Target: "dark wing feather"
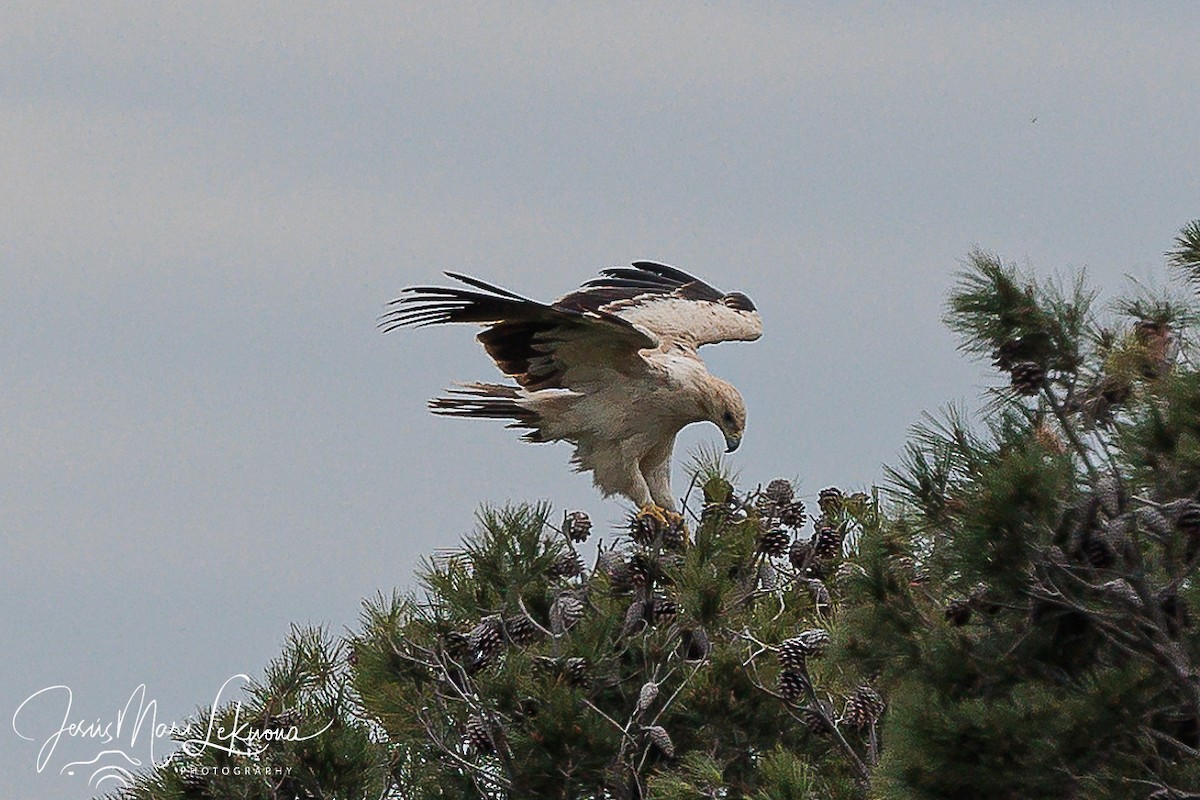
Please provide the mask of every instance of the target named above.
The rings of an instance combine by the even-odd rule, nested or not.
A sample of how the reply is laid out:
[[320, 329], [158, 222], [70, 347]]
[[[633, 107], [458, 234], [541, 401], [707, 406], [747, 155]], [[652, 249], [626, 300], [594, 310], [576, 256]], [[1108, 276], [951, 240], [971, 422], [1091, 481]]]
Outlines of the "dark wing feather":
[[576, 310], [608, 312], [639, 325], [656, 334], [695, 347], [705, 344], [731, 340], [752, 340], [761, 335], [761, 320], [754, 305], [746, 295], [739, 292], [724, 293], [696, 277], [674, 267], [649, 261], [637, 261], [626, 267], [617, 267], [601, 270], [601, 277], [588, 281], [579, 289], [557, 300], [554, 307]]
[[544, 304], [468, 276], [445, 273], [477, 289], [423, 286], [406, 288], [379, 322], [384, 330], [447, 323], [479, 323], [487, 328], [476, 337], [501, 370], [527, 389], [570, 388], [572, 372], [582, 380], [607, 366], [627, 370], [637, 367], [637, 351], [659, 345], [652, 334], [635, 324], [601, 309], [561, 307]]
[[672, 295], [692, 299], [718, 302], [723, 297], [723, 293], [699, 279], [674, 267], [649, 261], [636, 261], [629, 267], [615, 267], [602, 270], [600, 277], [588, 281], [579, 289], [559, 299], [555, 304], [573, 308], [588, 309], [599, 309], [611, 303], [621, 300], [631, 300], [649, 295]]

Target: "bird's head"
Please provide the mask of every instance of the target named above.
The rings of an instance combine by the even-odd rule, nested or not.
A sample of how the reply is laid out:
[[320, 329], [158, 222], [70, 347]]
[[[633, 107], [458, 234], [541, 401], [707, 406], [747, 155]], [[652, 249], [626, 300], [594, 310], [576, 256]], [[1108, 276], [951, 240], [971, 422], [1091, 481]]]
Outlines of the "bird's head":
[[727, 447], [726, 452], [732, 452], [737, 449], [741, 442], [746, 422], [746, 410], [742, 396], [732, 384], [714, 377], [712, 381], [712, 389], [708, 398], [708, 420], [716, 424], [724, 436]]

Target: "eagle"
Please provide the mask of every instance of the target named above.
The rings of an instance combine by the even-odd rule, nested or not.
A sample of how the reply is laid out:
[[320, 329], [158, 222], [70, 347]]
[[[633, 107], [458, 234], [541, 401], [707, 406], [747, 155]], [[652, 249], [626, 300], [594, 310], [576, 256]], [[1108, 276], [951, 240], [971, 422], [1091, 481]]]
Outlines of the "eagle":
[[460, 383], [428, 404], [433, 413], [451, 416], [508, 420], [508, 427], [526, 430], [522, 438], [530, 442], [566, 441], [574, 445], [573, 466], [577, 471], [592, 471], [595, 485], [605, 496], [624, 495], [645, 512], [657, 508], [677, 518], [670, 482], [672, 452], [678, 431], [692, 423], [711, 422], [721, 430], [729, 453], [740, 445], [747, 418], [742, 396], [732, 384], [711, 374], [697, 351], [703, 345], [729, 341], [752, 341], [762, 336], [761, 314], [743, 292], [725, 293], [674, 266], [640, 260], [627, 267], [608, 268], [576, 290], [548, 304], [533, 300], [467, 275], [445, 272], [465, 287], [414, 286], [403, 289], [379, 323], [384, 330], [448, 323], [475, 323], [485, 327], [476, 337], [500, 371], [514, 383]]

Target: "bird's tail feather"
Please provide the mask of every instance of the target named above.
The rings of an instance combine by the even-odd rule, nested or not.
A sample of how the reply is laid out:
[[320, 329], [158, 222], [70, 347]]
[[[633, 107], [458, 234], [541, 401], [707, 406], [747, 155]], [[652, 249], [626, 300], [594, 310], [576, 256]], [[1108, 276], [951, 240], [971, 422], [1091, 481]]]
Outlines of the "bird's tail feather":
[[542, 420], [540, 414], [519, 402], [522, 398], [521, 392], [514, 387], [497, 384], [469, 383], [445, 390], [449, 396], [436, 398], [429, 401], [429, 407], [433, 413], [449, 416], [511, 420], [506, 427], [530, 430], [523, 438], [532, 442], [544, 441], [540, 432]]

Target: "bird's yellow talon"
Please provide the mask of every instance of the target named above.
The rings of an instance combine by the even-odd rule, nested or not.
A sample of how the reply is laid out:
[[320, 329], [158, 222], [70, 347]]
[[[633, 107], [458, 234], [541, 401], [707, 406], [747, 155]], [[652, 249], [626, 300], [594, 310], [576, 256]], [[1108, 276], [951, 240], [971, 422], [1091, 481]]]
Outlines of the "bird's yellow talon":
[[635, 515], [635, 521], [652, 520], [654, 525], [658, 527], [664, 527], [668, 525], [668, 515], [672, 513], [655, 504], [648, 504], [640, 509]]
[[634, 514], [630, 522], [630, 534], [635, 543], [648, 546], [658, 539], [665, 548], [670, 550], [679, 549], [687, 544], [688, 530], [683, 517], [680, 513], [654, 505], [646, 505]]

